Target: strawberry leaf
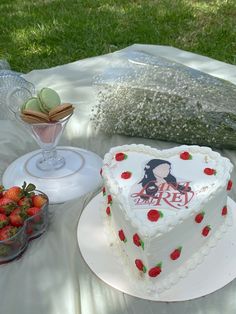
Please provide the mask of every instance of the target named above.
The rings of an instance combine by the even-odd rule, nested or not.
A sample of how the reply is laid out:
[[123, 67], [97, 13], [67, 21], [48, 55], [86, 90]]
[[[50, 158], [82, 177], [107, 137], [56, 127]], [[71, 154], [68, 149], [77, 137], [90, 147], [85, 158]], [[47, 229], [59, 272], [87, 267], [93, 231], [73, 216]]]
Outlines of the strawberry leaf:
[[34, 184], [30, 183], [31, 184], [27, 184], [29, 185], [25, 188], [26, 192], [31, 192], [35, 190], [36, 188], [36, 186]]
[[141, 240], [140, 239], [140, 243], [143, 250], [144, 250], [144, 242]]

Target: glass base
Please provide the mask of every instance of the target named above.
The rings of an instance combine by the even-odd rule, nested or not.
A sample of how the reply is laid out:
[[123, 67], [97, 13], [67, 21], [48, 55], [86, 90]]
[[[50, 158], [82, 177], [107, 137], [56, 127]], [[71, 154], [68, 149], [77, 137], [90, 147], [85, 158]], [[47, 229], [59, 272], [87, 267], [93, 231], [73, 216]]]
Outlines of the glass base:
[[[39, 161], [43, 159], [41, 152], [32, 153], [30, 157], [26, 161], [24, 166], [24, 170], [29, 176], [37, 178], [46, 179], [60, 179], [65, 177], [70, 176], [76, 173], [82, 169], [85, 163], [85, 159], [83, 154], [77, 150], [68, 149], [66, 150], [58, 149], [57, 157], [61, 156], [60, 157], [63, 162], [62, 166], [53, 169], [50, 164], [47, 169], [47, 163], [45, 169], [38, 166]], [[55, 163], [55, 160], [52, 161]], [[41, 164], [44, 165], [44, 163]]]
[[65, 161], [65, 165], [57, 169], [47, 171], [39, 169], [36, 163], [41, 156], [41, 151], [39, 150], [29, 153], [17, 159], [11, 164], [7, 168], [3, 175], [2, 181], [3, 185], [7, 188], [15, 185], [22, 186], [23, 182], [32, 183], [36, 185], [37, 189], [42, 191], [48, 195], [50, 204], [62, 203], [79, 197], [102, 186], [102, 180], [100, 174], [100, 170], [102, 166], [102, 159], [95, 153], [82, 149], [71, 147], [59, 147], [57, 150], [59, 155], [63, 157]]
[[44, 156], [38, 159], [36, 163], [37, 167], [41, 170], [44, 171], [48, 171], [55, 170], [59, 169], [65, 165], [65, 161], [64, 157], [63, 157], [58, 154], [56, 154], [55, 158], [54, 156], [50, 158], [45, 159]]

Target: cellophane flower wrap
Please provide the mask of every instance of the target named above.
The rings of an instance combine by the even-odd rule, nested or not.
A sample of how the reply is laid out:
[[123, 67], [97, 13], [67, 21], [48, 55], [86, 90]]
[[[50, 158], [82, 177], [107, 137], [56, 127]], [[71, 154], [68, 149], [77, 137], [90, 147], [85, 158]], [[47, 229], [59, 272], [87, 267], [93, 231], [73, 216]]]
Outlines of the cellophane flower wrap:
[[122, 55], [121, 62], [115, 62], [113, 66], [95, 79], [95, 84], [98, 90], [98, 102], [93, 109], [92, 120], [97, 128], [109, 134], [119, 134], [170, 141], [179, 143], [204, 145], [221, 148], [236, 148], [236, 85], [161, 57], [155, 57], [144, 53], [136, 52], [126, 58]]

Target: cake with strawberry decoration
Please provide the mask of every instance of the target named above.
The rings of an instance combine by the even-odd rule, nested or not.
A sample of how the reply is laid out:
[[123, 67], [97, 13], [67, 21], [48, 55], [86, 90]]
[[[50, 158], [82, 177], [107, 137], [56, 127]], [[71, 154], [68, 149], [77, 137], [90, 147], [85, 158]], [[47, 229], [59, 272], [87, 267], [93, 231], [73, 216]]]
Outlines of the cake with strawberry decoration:
[[129, 273], [138, 276], [145, 284], [151, 293], [160, 293], [172, 286], [204, 260], [209, 251], [225, 233], [232, 224], [232, 215], [230, 210], [227, 206], [227, 194], [232, 188], [232, 182], [230, 178], [233, 167], [229, 160], [207, 147], [191, 146], [186, 145], [164, 150], [158, 150], [148, 146], [132, 144], [112, 148], [105, 156], [101, 173], [104, 183], [103, 189], [104, 203], [103, 212], [108, 234], [112, 235], [120, 251]]

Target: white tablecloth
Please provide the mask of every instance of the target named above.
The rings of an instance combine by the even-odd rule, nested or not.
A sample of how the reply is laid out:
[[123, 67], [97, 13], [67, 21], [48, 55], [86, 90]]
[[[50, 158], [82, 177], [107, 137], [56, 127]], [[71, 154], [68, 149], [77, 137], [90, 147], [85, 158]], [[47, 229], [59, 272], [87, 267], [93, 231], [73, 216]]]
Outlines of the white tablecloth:
[[[49, 229], [42, 237], [33, 241], [21, 259], [0, 267], [0, 314], [114, 314], [127, 313], [131, 314], [178, 313], [200, 314], [205, 313], [220, 313], [234, 314], [236, 310], [236, 280], [224, 288], [203, 298], [190, 301], [175, 303], [168, 303], [148, 301], [135, 298], [122, 293], [105, 284], [93, 274], [84, 262], [78, 248], [76, 234], [78, 219], [81, 212], [86, 204], [96, 192], [91, 192], [90, 194], [64, 204], [50, 207], [51, 217]], [[94, 151], [102, 157], [110, 147], [127, 143], [143, 143], [155, 147], [173, 147], [173, 143], [114, 135], [110, 136], [95, 131], [89, 120], [91, 107], [97, 99], [92, 83], [94, 76], [109, 68], [122, 57], [134, 51], [142, 51], [156, 56], [160, 55], [211, 74], [231, 81], [236, 84], [236, 67], [222, 62], [170, 47], [145, 45], [133, 45], [119, 52], [93, 58], [82, 60], [48, 69], [35, 70], [23, 76], [28, 80], [34, 83], [37, 89], [47, 86], [57, 90], [63, 101], [68, 101], [77, 105], [75, 113], [68, 125], [60, 144], [80, 147]], [[36, 144], [22, 126], [11, 120], [3, 119], [0, 122], [0, 170], [1, 176], [9, 164], [18, 157], [37, 148]], [[234, 164], [236, 164], [236, 152], [225, 149], [222, 154], [229, 157]], [[236, 200], [235, 187], [230, 195]], [[235, 170], [232, 176], [235, 180]]]

